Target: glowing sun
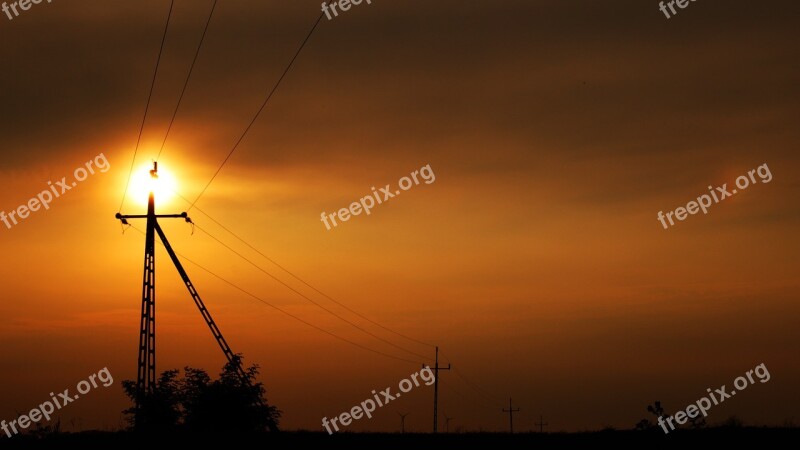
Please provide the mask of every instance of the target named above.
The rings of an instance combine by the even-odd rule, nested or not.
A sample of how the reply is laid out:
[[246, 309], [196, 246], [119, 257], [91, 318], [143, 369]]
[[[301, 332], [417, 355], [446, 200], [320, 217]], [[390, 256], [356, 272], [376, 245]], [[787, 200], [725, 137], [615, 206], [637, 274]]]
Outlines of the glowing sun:
[[156, 205], [162, 205], [171, 201], [176, 197], [177, 183], [175, 178], [168, 169], [163, 166], [158, 166], [157, 178], [151, 177], [151, 171], [153, 168], [153, 163], [147, 163], [135, 169], [131, 179], [129, 191], [130, 196], [136, 204], [143, 206], [147, 206], [150, 191], [154, 193]]

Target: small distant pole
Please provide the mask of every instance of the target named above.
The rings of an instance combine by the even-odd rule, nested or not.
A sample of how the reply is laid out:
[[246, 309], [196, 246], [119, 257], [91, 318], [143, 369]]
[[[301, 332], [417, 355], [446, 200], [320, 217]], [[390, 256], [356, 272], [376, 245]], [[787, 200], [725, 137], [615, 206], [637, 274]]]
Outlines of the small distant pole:
[[516, 412], [520, 412], [519, 408], [515, 409], [512, 406], [512, 401], [510, 396], [509, 401], [509, 408], [508, 410], [504, 409], [501, 411], [506, 412], [510, 413], [509, 414], [510, 426], [510, 433], [513, 434], [513, 413]]
[[445, 413], [446, 427], [446, 433], [449, 433], [449, 422], [455, 418], [451, 417], [448, 417]]
[[405, 417], [410, 414], [408, 413], [404, 413], [406, 414], [400, 413], [398, 411], [398, 414], [401, 418], [401, 434], [403, 434], [405, 433], [405, 429], [404, 425], [405, 421]]
[[540, 415], [540, 420], [538, 424], [534, 424], [537, 425], [540, 427], [540, 433], [543, 433], [543, 427], [548, 425], [548, 423], [544, 423], [543, 421], [543, 417], [541, 416]]

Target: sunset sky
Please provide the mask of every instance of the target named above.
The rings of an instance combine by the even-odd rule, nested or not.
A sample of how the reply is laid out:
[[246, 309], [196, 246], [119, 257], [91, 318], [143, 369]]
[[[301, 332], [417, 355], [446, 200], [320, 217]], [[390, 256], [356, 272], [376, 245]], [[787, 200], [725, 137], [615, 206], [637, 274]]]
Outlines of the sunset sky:
[[[268, 105], [196, 206], [291, 272], [338, 301], [390, 329], [441, 348], [440, 362], [457, 370], [440, 374], [440, 423], [469, 430], [507, 430], [509, 395], [520, 410], [514, 427], [526, 431], [543, 415], [550, 431], [633, 427], [658, 399], [673, 413], [764, 362], [772, 377], [709, 411], [710, 423], [735, 415], [750, 424], [780, 425], [797, 417], [800, 327], [800, 183], [800, 43], [797, 2], [696, 1], [668, 20], [653, 1], [436, 0], [371, 0], [320, 24]], [[0, 304], [0, 419], [11, 420], [107, 366], [115, 383], [73, 402], [61, 414], [62, 429], [118, 428], [128, 404], [120, 382], [136, 377], [144, 236], [114, 220], [124, 193], [170, 1], [56, 1], [35, 5], [12, 20], [0, 13], [0, 210], [7, 214], [102, 153], [110, 164], [10, 229], [0, 222], [2, 300]], [[241, 243], [195, 208], [188, 213], [201, 230], [173, 218], [160, 221], [178, 253], [269, 303], [352, 342], [411, 362], [388, 358], [338, 340], [257, 301], [191, 263], [184, 265], [231, 347], [260, 368], [269, 401], [283, 411], [282, 428], [321, 430], [320, 419], [338, 415], [433, 362], [433, 347], [405, 340], [346, 311]], [[320, 1], [220, 0], [159, 165], [181, 195], [194, 201], [228, 154], [320, 14]], [[157, 371], [193, 366], [217, 375], [225, 360], [163, 249], [157, 251]], [[176, 0], [133, 176], [145, 174], [159, 150], [213, 1]], [[431, 430], [433, 387], [419, 387], [347, 430], [398, 431], [401, 411], [410, 430]], [[328, 231], [319, 216], [338, 210], [429, 164], [436, 182], [419, 185]], [[657, 218], [709, 192], [766, 163], [773, 180], [755, 184], [665, 230]], [[329, 315], [220, 245], [210, 234], [310, 298], [382, 338], [428, 358], [394, 348]], [[146, 190], [129, 190], [122, 214], [145, 214]], [[181, 213], [190, 205], [176, 196], [156, 200], [158, 213]]]

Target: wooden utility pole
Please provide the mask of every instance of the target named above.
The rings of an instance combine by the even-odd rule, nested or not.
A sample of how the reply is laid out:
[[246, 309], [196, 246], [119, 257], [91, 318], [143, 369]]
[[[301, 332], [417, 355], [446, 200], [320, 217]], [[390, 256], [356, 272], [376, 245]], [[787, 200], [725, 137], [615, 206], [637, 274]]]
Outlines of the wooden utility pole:
[[398, 414], [401, 418], [401, 433], [404, 434], [405, 430], [404, 424], [405, 422], [405, 417], [410, 414], [408, 413], [404, 413], [406, 414], [400, 413], [398, 411]]
[[538, 424], [534, 424], [537, 425], [540, 427], [540, 433], [544, 432], [543, 431], [543, 427], [548, 425], [548, 423], [543, 423], [543, 418], [544, 417], [540, 416], [540, 420]]
[[501, 411], [506, 412], [510, 413], [509, 414], [510, 426], [510, 433], [513, 434], [513, 414], [514, 412], [518, 412], [521, 410], [517, 409], [519, 408], [515, 409], [512, 407], [512, 401], [510, 396], [509, 401], [509, 408], [508, 410], [504, 409]]
[[[438, 433], [438, 395], [439, 373], [440, 370], [450, 370], [452, 366], [448, 363], [447, 368], [439, 367], [438, 360], [438, 354], [439, 350], [437, 345], [435, 351], [435, 365], [432, 369], [434, 373], [434, 395], [433, 418], [433, 433]], [[431, 368], [423, 364], [423, 368]]]
[[448, 417], [445, 412], [444, 417], [445, 415], [446, 425], [446, 433], [449, 433], [449, 422], [455, 418], [451, 417]]

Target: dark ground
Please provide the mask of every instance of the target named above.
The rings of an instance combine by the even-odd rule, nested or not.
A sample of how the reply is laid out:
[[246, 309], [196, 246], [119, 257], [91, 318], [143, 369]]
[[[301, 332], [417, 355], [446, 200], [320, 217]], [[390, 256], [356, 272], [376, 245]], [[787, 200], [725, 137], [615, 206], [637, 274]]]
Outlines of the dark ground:
[[731, 448], [772, 449], [797, 448], [800, 443], [800, 428], [720, 428], [700, 430], [679, 430], [666, 435], [661, 430], [641, 431], [608, 431], [577, 433], [523, 433], [515, 434], [489, 433], [437, 434], [341, 433], [330, 436], [326, 433], [310, 432], [284, 432], [274, 435], [267, 434], [249, 435], [200, 435], [174, 434], [148, 437], [127, 432], [102, 432], [66, 433], [35, 439], [25, 436], [17, 436], [12, 439], [0, 438], [0, 447], [7, 448], [38, 447], [103, 448], [152, 447], [156, 441], [159, 448], [185, 448], [189, 445], [200, 447], [225, 449], [240, 445], [255, 446], [259, 448], [326, 448], [413, 449], [417, 446], [449, 448], [490, 448], [502, 445], [510, 448], [531, 449], [586, 449], [599, 446], [605, 448], [667, 449], [702, 448], [706, 449]]

